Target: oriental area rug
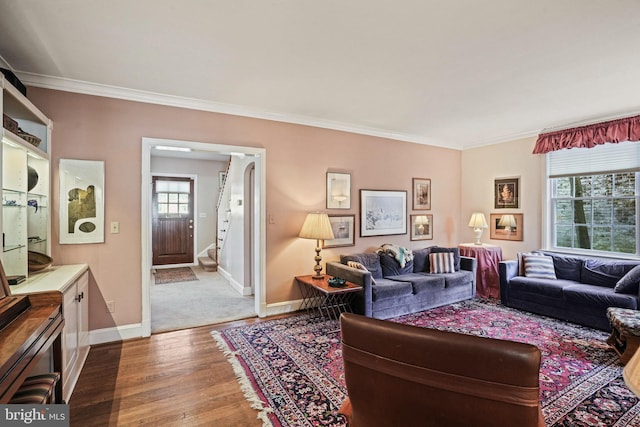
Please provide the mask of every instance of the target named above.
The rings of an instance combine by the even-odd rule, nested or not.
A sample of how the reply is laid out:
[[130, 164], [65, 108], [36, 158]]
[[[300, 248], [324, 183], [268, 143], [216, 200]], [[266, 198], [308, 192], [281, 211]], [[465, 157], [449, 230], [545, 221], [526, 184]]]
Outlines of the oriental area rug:
[[[533, 344], [541, 350], [540, 397], [546, 426], [640, 426], [640, 402], [624, 383], [618, 357], [606, 344], [607, 333], [511, 309], [491, 301], [474, 300], [451, 305], [390, 320], [400, 323]], [[324, 320], [304, 314], [290, 317], [211, 332], [214, 338], [231, 363], [247, 398], [259, 412], [265, 426], [345, 426], [345, 420], [337, 412], [347, 395], [344, 379], [338, 320]]]
[[154, 284], [162, 284], [182, 282], [193, 281], [199, 280], [193, 271], [190, 267], [177, 267], [179, 268], [156, 269], [154, 274], [155, 280]]

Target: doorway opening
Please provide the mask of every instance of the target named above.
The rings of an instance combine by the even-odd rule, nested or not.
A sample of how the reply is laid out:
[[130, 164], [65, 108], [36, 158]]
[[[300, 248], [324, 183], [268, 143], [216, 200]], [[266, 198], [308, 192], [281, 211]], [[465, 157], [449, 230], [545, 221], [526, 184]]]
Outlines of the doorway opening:
[[[170, 224], [180, 230], [198, 230], [198, 222], [203, 222], [203, 208], [198, 208], [198, 198], [203, 199], [198, 194], [198, 179], [194, 179], [194, 189], [187, 193], [185, 187], [180, 191], [171, 191], [176, 184], [167, 184], [158, 191], [156, 184], [158, 179], [154, 180], [151, 165], [157, 146], [169, 147], [180, 150], [175, 152], [175, 159], [185, 158], [179, 153], [189, 153], [190, 158], [205, 161], [213, 155], [229, 156], [238, 156], [243, 159], [243, 173], [247, 177], [240, 179], [245, 200], [243, 204], [244, 212], [242, 229], [250, 231], [244, 234], [243, 241], [247, 242], [239, 255], [227, 254], [234, 259], [234, 265], [225, 270], [224, 257], [221, 261], [221, 273], [204, 271], [195, 261], [200, 250], [195, 243], [186, 246], [196, 249], [191, 262], [178, 263], [182, 266], [190, 266], [198, 280], [173, 285], [178, 288], [175, 292], [183, 298], [187, 285], [201, 285], [221, 279], [226, 279], [232, 283], [240, 281], [244, 290], [250, 289], [254, 292], [251, 298], [234, 290], [239, 297], [250, 298], [254, 315], [266, 316], [265, 279], [265, 235], [264, 231], [265, 217], [265, 150], [260, 148], [221, 145], [196, 142], [150, 138], [142, 138], [142, 145], [142, 328], [144, 337], [151, 335], [151, 291], [156, 291], [153, 272], [156, 267], [162, 266], [173, 267], [175, 259], [171, 259], [169, 264], [156, 264], [154, 257], [154, 210], [186, 212], [189, 201], [185, 194], [191, 194], [194, 207], [191, 211], [193, 215], [193, 229], [189, 228], [189, 220], [181, 224]], [[185, 246], [182, 241], [177, 243], [182, 243], [182, 248], [162, 248], [166, 254], [181, 253]], [[235, 267], [239, 256], [243, 259], [242, 270], [238, 275], [231, 267]], [[181, 304], [193, 309], [200, 300], [185, 300]], [[175, 178], [186, 178], [177, 173], [165, 175]], [[173, 205], [168, 201], [170, 197], [178, 202]], [[194, 241], [197, 241], [198, 233], [192, 232]], [[173, 182], [165, 176], [164, 181]], [[180, 199], [185, 203], [181, 208]], [[203, 307], [203, 312], [207, 312], [207, 307]], [[166, 200], [165, 206], [159, 206]], [[162, 290], [169, 292], [167, 287]], [[177, 159], [171, 162], [177, 164]]]

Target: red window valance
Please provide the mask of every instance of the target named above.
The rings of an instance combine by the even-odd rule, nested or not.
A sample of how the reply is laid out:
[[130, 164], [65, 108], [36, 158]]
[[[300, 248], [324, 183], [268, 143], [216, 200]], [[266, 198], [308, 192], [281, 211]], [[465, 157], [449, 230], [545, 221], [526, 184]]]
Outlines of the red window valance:
[[589, 148], [607, 143], [615, 143], [627, 141], [640, 141], [640, 115], [583, 126], [540, 134], [536, 142], [533, 152], [535, 154], [542, 154], [567, 148]]

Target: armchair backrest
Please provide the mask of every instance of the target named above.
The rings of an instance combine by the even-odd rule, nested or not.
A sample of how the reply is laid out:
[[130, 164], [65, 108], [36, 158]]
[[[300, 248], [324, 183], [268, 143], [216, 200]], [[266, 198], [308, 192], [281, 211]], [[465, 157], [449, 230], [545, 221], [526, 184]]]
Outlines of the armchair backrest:
[[406, 325], [346, 313], [341, 316], [342, 343], [346, 383], [351, 406], [350, 427], [403, 426], [451, 426], [516, 426], [523, 427], [545, 425], [539, 410], [539, 387], [540, 351], [534, 345], [479, 337]]

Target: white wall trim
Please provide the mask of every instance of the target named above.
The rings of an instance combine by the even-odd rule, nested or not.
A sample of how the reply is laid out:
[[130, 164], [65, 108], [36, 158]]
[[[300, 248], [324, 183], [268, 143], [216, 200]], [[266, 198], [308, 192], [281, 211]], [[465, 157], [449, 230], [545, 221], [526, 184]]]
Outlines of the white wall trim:
[[341, 131], [407, 142], [436, 146], [453, 149], [463, 149], [450, 146], [452, 141], [440, 141], [422, 136], [392, 132], [379, 129], [326, 120], [322, 120], [305, 116], [266, 111], [234, 104], [229, 104], [193, 98], [182, 97], [88, 82], [23, 72], [16, 72], [16, 74], [25, 85], [69, 92], [168, 106], [233, 115], [315, 127]]
[[253, 225], [257, 238], [253, 248], [254, 252], [252, 272], [254, 272], [256, 285], [255, 296], [255, 310], [259, 317], [267, 316], [266, 294], [266, 149], [253, 147], [227, 145], [189, 141], [152, 138], [143, 137], [141, 143], [141, 262], [142, 336], [151, 336], [151, 322], [150, 291], [152, 260], [151, 255], [151, 149], [156, 145], [168, 145], [186, 147], [199, 151], [210, 151], [229, 155], [233, 153], [241, 153], [255, 158], [256, 172], [256, 214], [253, 219]]
[[[141, 338], [147, 336], [144, 332], [145, 328], [141, 322], [137, 324], [132, 324], [115, 327], [93, 330], [89, 332], [90, 345], [95, 345], [113, 342], [117, 342], [132, 339]], [[295, 312], [301, 309], [303, 301], [300, 299], [270, 304], [266, 305], [265, 314], [261, 317], [285, 314]]]
[[242, 283], [239, 282], [232, 277], [230, 273], [223, 268], [218, 265], [218, 271], [229, 283], [233, 289], [241, 295], [246, 296], [251, 295], [251, 287], [245, 288]]
[[270, 304], [267, 305], [267, 316], [277, 315], [291, 313], [297, 311], [302, 307], [303, 300], [293, 300]]
[[114, 327], [99, 329], [90, 331], [89, 335], [90, 345], [94, 345], [131, 339], [144, 337], [142, 323], [132, 324]]

